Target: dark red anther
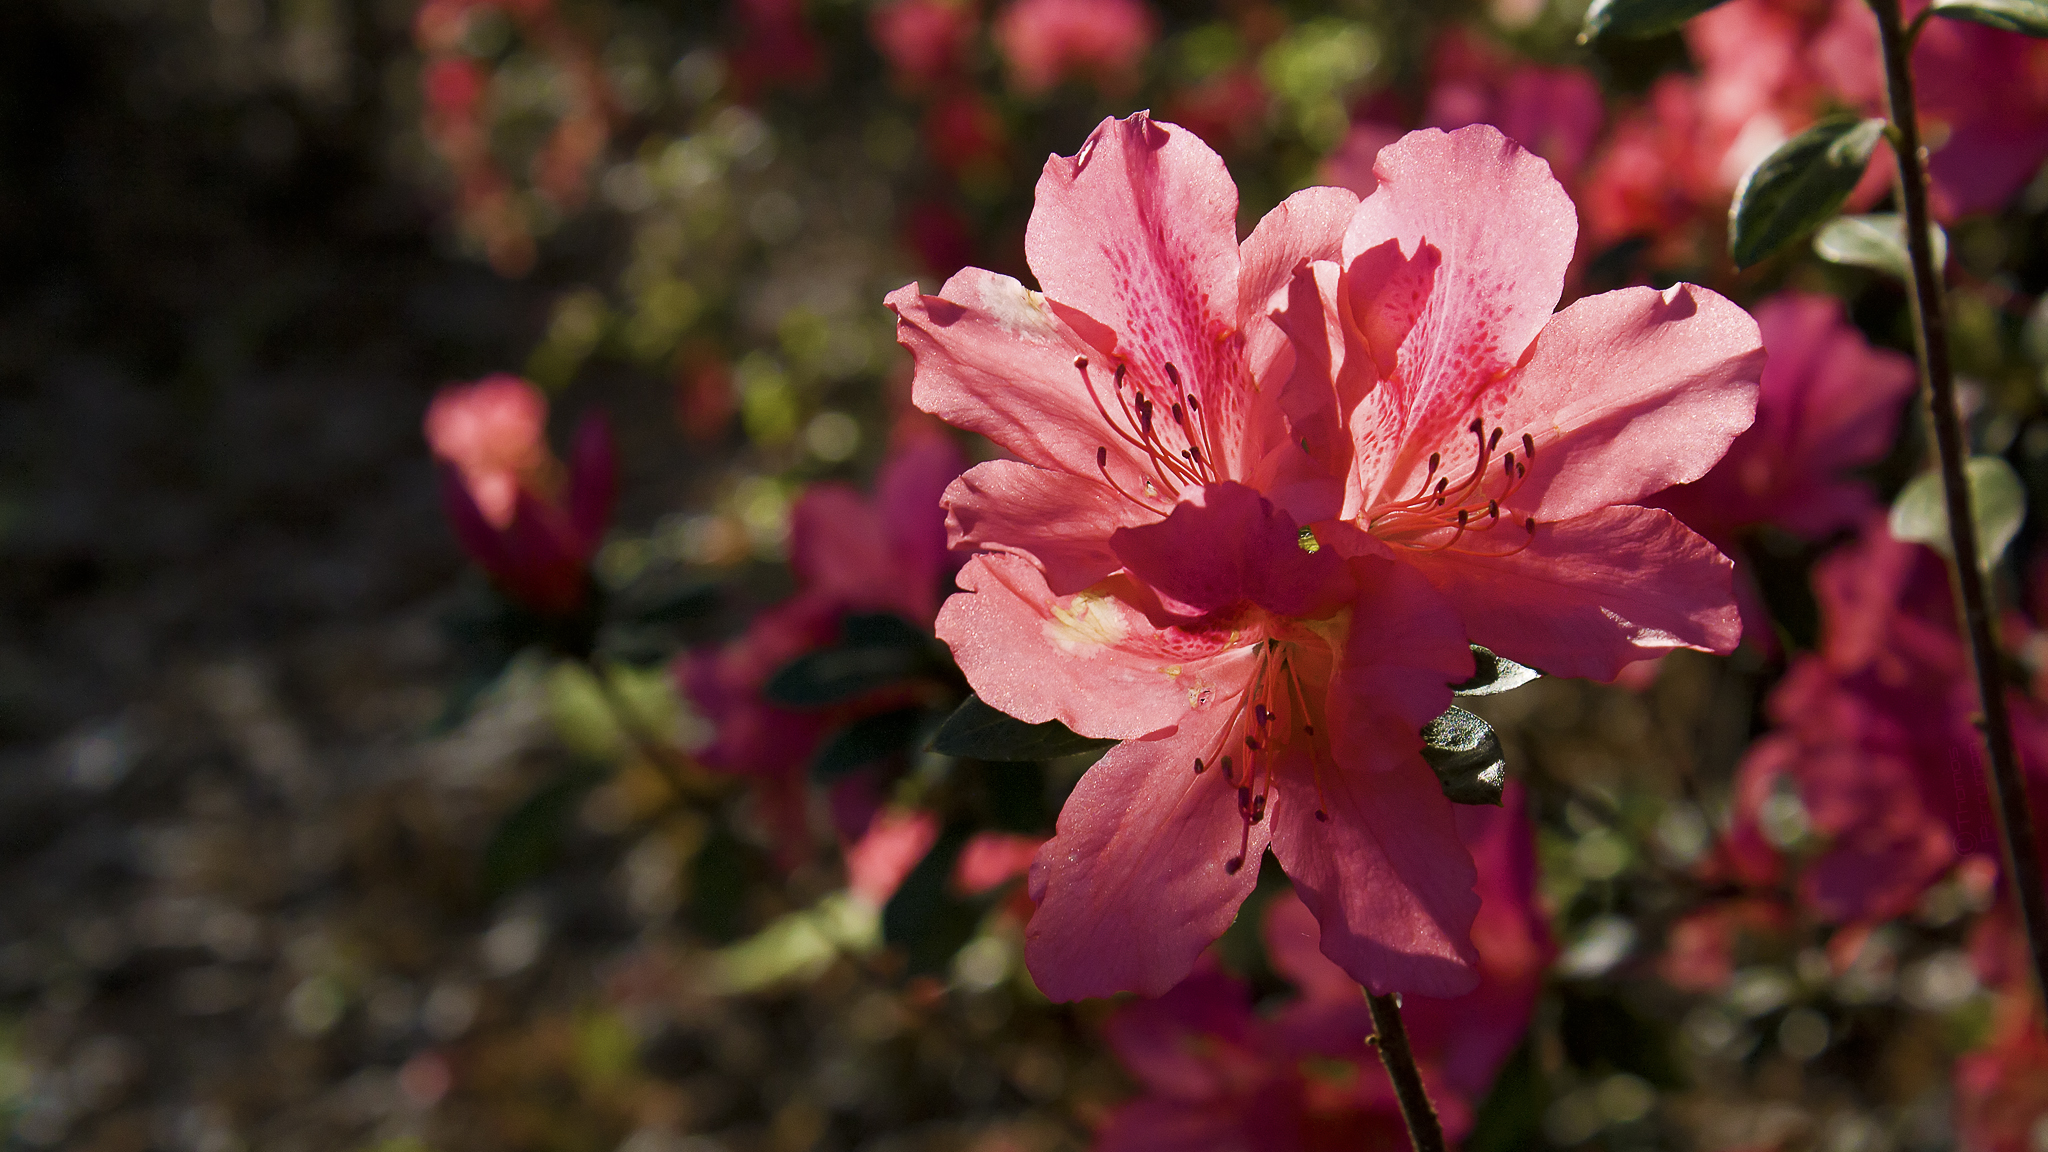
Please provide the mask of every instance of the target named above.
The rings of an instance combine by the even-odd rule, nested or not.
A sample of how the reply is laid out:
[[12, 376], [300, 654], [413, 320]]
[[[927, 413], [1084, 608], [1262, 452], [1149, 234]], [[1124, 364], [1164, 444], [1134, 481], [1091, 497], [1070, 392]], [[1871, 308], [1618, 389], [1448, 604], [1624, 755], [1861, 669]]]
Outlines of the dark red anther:
[[1448, 478], [1439, 480], [1434, 493], [1440, 497], [1446, 491], [1448, 484]]
[[1182, 387], [1180, 374], [1174, 364], [1167, 361], [1164, 365], [1164, 371], [1176, 391], [1181, 391]]
[[1469, 510], [1461, 508], [1458, 512], [1457, 519], [1457, 523], [1460, 528], [1464, 528], [1467, 524], [1469, 516]]
[[1256, 722], [1262, 727], [1270, 723], [1273, 718], [1273, 713], [1265, 704], [1261, 703], [1255, 706], [1255, 714]]
[[1185, 397], [1186, 402], [1190, 411], [1199, 414], [1200, 410], [1200, 406], [1198, 401], [1192, 393], [1188, 393]]
[[1117, 366], [1114, 373], [1114, 385], [1120, 391], [1123, 386], [1127, 370], [1126, 365], [1120, 362]]
[[1487, 451], [1491, 452], [1496, 448], [1503, 434], [1503, 428], [1496, 426], [1492, 432], [1487, 444]]
[[1499, 516], [1499, 506], [1497, 500], [1490, 499], [1488, 511], [1491, 519], [1497, 520]]
[[1484, 425], [1482, 419], [1476, 418], [1468, 426], [1468, 430], [1475, 434], [1483, 437], [1484, 433]]
[[1315, 812], [1315, 817], [1318, 822], [1325, 823], [1329, 822], [1329, 817], [1326, 811], [1319, 807]]
[[1305, 734], [1311, 737], [1315, 735], [1315, 730], [1312, 724], [1303, 724], [1303, 730]]
[[1233, 758], [1227, 754], [1222, 757], [1220, 764], [1221, 770], [1228, 780], [1233, 774]]
[[1512, 479], [1515, 473], [1515, 461], [1513, 453], [1511, 451], [1503, 455], [1504, 470], [1507, 476]]
[[1262, 794], [1255, 798], [1252, 806], [1251, 823], [1256, 824], [1261, 822], [1265, 813], [1267, 797]]
[[1441, 456], [1440, 452], [1432, 452], [1429, 458], [1428, 465], [1429, 474], [1433, 475], [1439, 468], [1441, 463]]
[[1178, 403], [1174, 403], [1171, 408], [1171, 413], [1177, 425], [1185, 426], [1185, 414], [1182, 406]]
[[1225, 872], [1230, 875], [1234, 875], [1241, 871], [1245, 863], [1244, 857], [1240, 855], [1232, 858], [1225, 863]]
[[1247, 748], [1252, 751], [1256, 751], [1260, 750], [1261, 746], [1259, 742], [1254, 736], [1247, 734], [1244, 738], [1244, 742]]
[[1525, 451], [1525, 458], [1533, 460], [1535, 453], [1535, 448], [1531, 434], [1524, 432], [1521, 438]]
[[1524, 525], [1529, 534], [1533, 536], [1537, 525], [1534, 516], [1525, 518]]
[[1193, 771], [1195, 775], [1200, 776], [1205, 770], [1205, 765], [1202, 759], [1198, 757], [1194, 759]]
[[1249, 786], [1239, 786], [1238, 791], [1238, 806], [1241, 811], [1249, 811], [1252, 801], [1251, 792]]
[[1098, 464], [1098, 468], [1106, 468], [1107, 451], [1105, 446], [1098, 446], [1097, 458]]
[[1190, 459], [1197, 463], [1201, 463], [1203, 458], [1199, 446], [1190, 445], [1189, 451]]

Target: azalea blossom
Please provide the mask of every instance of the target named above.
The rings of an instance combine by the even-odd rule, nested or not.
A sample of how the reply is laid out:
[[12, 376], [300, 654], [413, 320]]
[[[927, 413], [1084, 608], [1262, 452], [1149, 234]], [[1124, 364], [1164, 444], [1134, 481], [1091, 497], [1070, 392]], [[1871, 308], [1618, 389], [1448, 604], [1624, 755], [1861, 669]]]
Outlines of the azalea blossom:
[[[1732, 845], [1742, 873], [1754, 879], [1772, 879], [1786, 867], [1763, 816], [1763, 806], [1778, 788], [1790, 789], [1822, 847], [1800, 869], [1796, 887], [1802, 902], [1828, 921], [1866, 923], [1888, 920], [1910, 910], [1927, 888], [1968, 856], [1995, 858], [1998, 848], [1984, 771], [1982, 741], [1973, 721], [1978, 709], [1966, 648], [1958, 634], [1943, 564], [1932, 550], [1892, 538], [1880, 519], [1868, 523], [1860, 540], [1821, 560], [1812, 581], [1823, 620], [1820, 650], [1796, 659], [1766, 704], [1775, 729], [1753, 745], [1739, 768]], [[2040, 784], [2030, 788], [2038, 820], [2048, 809], [2048, 712], [2015, 691], [2009, 701], [2024, 768]]]
[[[1246, 986], [1217, 970], [1199, 971], [1159, 1000], [1134, 1002], [1113, 1016], [1106, 1031], [1113, 1051], [1145, 1092], [1112, 1113], [1096, 1138], [1096, 1152], [1256, 1148], [1269, 1152], [1308, 1152], [1409, 1147], [1401, 1115], [1383, 1067], [1366, 1042], [1373, 1030], [1366, 1006], [1351, 978], [1320, 953], [1316, 919], [1292, 893], [1274, 898], [1262, 922], [1262, 936], [1273, 967], [1293, 984], [1297, 994], [1271, 1015], [1254, 1014]], [[1413, 1051], [1450, 1138], [1462, 1139], [1502, 1064], [1525, 1034], [1553, 947], [1533, 897], [1534, 843], [1518, 788], [1511, 788], [1505, 808], [1461, 808], [1458, 829], [1479, 862], [1479, 887], [1483, 900], [1475, 927], [1480, 979], [1475, 991], [1453, 1000], [1407, 997], [1403, 1009]]]
[[994, 39], [1007, 65], [1013, 88], [1026, 94], [1041, 94], [1066, 79], [1087, 76], [1106, 92], [1124, 91], [1135, 85], [1135, 72], [1158, 33], [1158, 19], [1142, 0], [1013, 0], [995, 19]]
[[965, 269], [929, 298], [910, 285], [889, 297], [916, 362], [915, 402], [1016, 455], [971, 469], [945, 496], [954, 546], [978, 547], [937, 625], [978, 694], [1010, 715], [1123, 741], [1081, 779], [1035, 869], [1026, 962], [1054, 998], [1169, 989], [1230, 921], [1269, 846], [1321, 924], [1322, 950], [1369, 988], [1453, 995], [1471, 987], [1472, 866], [1417, 736], [1471, 669], [1470, 642], [1559, 674], [1610, 677], [1625, 663], [1681, 645], [1728, 651], [1738, 637], [1726, 559], [1666, 513], [1628, 503], [1705, 472], [1751, 419], [1759, 357], [1754, 322], [1718, 296], [1687, 286], [1584, 300], [1552, 320], [1575, 233], [1571, 204], [1541, 162], [1487, 127], [1413, 134], [1379, 156], [1380, 189], [1362, 204], [1340, 188], [1298, 192], [1237, 243], [1235, 189], [1217, 156], [1188, 133], [1142, 115], [1102, 124], [1077, 156], [1048, 160], [1025, 245], [1043, 294], [981, 269]]
[[536, 387], [516, 377], [500, 374], [470, 384], [445, 387], [435, 398], [424, 419], [424, 434], [441, 465], [443, 506], [462, 545], [509, 598], [543, 615], [567, 615], [581, 608], [588, 593], [588, 562], [601, 542], [616, 492], [615, 464], [608, 427], [594, 414], [578, 427], [567, 473], [546, 444], [547, 401]]
[[1787, 291], [1765, 300], [1754, 312], [1770, 359], [1762, 377], [1755, 424], [1737, 438], [1722, 461], [1700, 480], [1670, 489], [1651, 500], [1738, 560], [1738, 590], [1747, 636], [1768, 650], [1774, 644], [1768, 615], [1737, 544], [1742, 535], [1764, 524], [1814, 542], [1865, 521], [1879, 506], [1870, 484], [1842, 473], [1878, 462], [1891, 448], [1905, 403], [1918, 380], [1910, 357], [1892, 350], [1871, 347], [1835, 298]]
[[[929, 628], [945, 576], [950, 570], [938, 496], [961, 469], [958, 449], [939, 434], [913, 434], [881, 468], [872, 501], [845, 484], [814, 484], [796, 501], [791, 513], [790, 560], [799, 588], [792, 598], [756, 616], [745, 633], [718, 649], [689, 653], [675, 665], [679, 687], [713, 725], [713, 739], [696, 754], [707, 768], [752, 779], [758, 802], [789, 862], [806, 841], [807, 767], [828, 731], [860, 715], [903, 703], [898, 700], [864, 700], [829, 709], [799, 710], [777, 705], [763, 694], [770, 677], [797, 658], [837, 643], [847, 614], [889, 612]], [[873, 815], [878, 800], [860, 791], [861, 780], [854, 776], [834, 792], [846, 811], [839, 822], [847, 836], [858, 837]]]

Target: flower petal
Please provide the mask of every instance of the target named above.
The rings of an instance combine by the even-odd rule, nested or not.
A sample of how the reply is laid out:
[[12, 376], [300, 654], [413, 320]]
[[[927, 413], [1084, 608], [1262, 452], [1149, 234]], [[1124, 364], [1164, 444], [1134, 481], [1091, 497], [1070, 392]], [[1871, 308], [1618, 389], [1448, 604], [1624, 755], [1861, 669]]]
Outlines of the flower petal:
[[1056, 836], [1043, 847], [1033, 869], [1031, 886], [1040, 903], [1026, 930], [1026, 962], [1031, 975], [1048, 998], [1061, 1001], [1133, 991], [1157, 997], [1186, 976], [1203, 950], [1222, 934], [1255, 884], [1271, 821], [1247, 826], [1238, 811], [1235, 793], [1222, 771], [1193, 772], [1195, 758], [1210, 755], [1232, 709], [1219, 705], [1188, 713], [1183, 724], [1167, 733], [1118, 745], [1087, 771], [1062, 809]]
[[1558, 313], [1537, 339], [1525, 365], [1501, 385], [1500, 401], [1485, 418], [1510, 433], [1529, 432], [1538, 448], [1512, 504], [1518, 515], [1532, 513], [1541, 521], [1564, 520], [1608, 505], [1633, 503], [1662, 489], [1702, 477], [1753, 422], [1764, 356], [1757, 324], [1746, 312], [1720, 295], [1686, 283], [1660, 292], [1645, 287], [1623, 289], [1584, 299]]
[[938, 615], [936, 632], [950, 647], [968, 681], [984, 701], [1007, 714], [1032, 723], [1055, 719], [1086, 736], [1131, 740], [1173, 726], [1234, 666], [1253, 658], [1253, 648], [1224, 650], [1220, 641], [1154, 628], [1143, 613], [1118, 596], [1137, 589], [1120, 576], [1079, 595], [1055, 596], [1030, 560], [1005, 553], [973, 557], [957, 578], [962, 591], [948, 599]]
[[1180, 502], [1166, 519], [1153, 524], [1118, 529], [1110, 546], [1129, 573], [1159, 597], [1167, 612], [1190, 619], [1239, 605], [1255, 604], [1282, 617], [1325, 615], [1353, 593], [1345, 563], [1333, 552], [1308, 553], [1299, 545], [1299, 529], [1293, 519], [1250, 488], [1231, 482], [1208, 485]]
[[1480, 393], [1516, 364], [1556, 307], [1578, 232], [1575, 208], [1543, 160], [1483, 123], [1447, 133], [1433, 129], [1414, 132], [1381, 150], [1374, 165], [1380, 186], [1360, 206], [1345, 235], [1342, 258], [1347, 267], [1362, 254], [1393, 239], [1410, 258], [1427, 242], [1441, 254], [1428, 303], [1399, 349], [1398, 379], [1392, 400], [1405, 417], [1401, 442], [1423, 457], [1470, 419]]
[[919, 408], [955, 426], [982, 435], [1029, 463], [1085, 476], [1098, 475], [1098, 449], [1106, 449], [1110, 471], [1129, 490], [1138, 491], [1146, 470], [1136, 462], [1143, 458], [1103, 414], [1116, 398], [1110, 392], [1100, 405], [1092, 395], [1076, 357], [1104, 362], [1091, 375], [1098, 388], [1108, 388], [1107, 363], [1113, 336], [1085, 316], [1057, 306], [1014, 279], [977, 268], [965, 268], [946, 282], [939, 296], [923, 296], [915, 283], [891, 293], [886, 302], [898, 314], [897, 337], [916, 360], [912, 399]]
[[1254, 320], [1263, 320], [1275, 303], [1274, 296], [1286, 287], [1303, 261], [1338, 260], [1344, 235], [1360, 200], [1347, 189], [1324, 186], [1307, 188], [1293, 194], [1264, 216], [1242, 245], [1238, 295], [1240, 327], [1250, 329]]
[[[1409, 550], [1402, 555], [1457, 607], [1471, 641], [1551, 675], [1610, 680], [1627, 664], [1683, 646], [1726, 654], [1740, 641], [1740, 618], [1733, 596], [1732, 561], [1662, 509], [1616, 506], [1552, 524], [1540, 524], [1527, 549], [1506, 556], [1480, 556], [1448, 551]], [[1502, 524], [1491, 535], [1515, 534], [1520, 530]]]
[[[1448, 800], [1416, 750], [1418, 739], [1403, 747], [1340, 744], [1339, 764], [1322, 772], [1320, 798], [1313, 778], [1302, 772], [1282, 773], [1272, 814], [1274, 853], [1321, 926], [1321, 951], [1354, 979], [1379, 994], [1397, 991], [1444, 997], [1463, 994], [1476, 985], [1476, 955], [1468, 933], [1481, 901], [1473, 889], [1477, 874], [1470, 855], [1459, 839]], [[1315, 818], [1319, 807], [1329, 819]]]
[[1412, 568], [1385, 558], [1359, 555], [1348, 562], [1358, 589], [1342, 662], [1334, 674], [1329, 692], [1332, 745], [1361, 743], [1420, 750], [1420, 729], [1452, 704], [1450, 686], [1472, 676], [1474, 661], [1456, 608]]
[[976, 466], [954, 481], [945, 494], [949, 539], [953, 547], [974, 547], [1026, 555], [1038, 564], [1052, 593], [1065, 596], [1088, 588], [1122, 566], [1110, 546], [1110, 535], [1120, 528], [1157, 521], [1157, 514], [1116, 493], [1100, 480], [1011, 461], [989, 461]]
[[1165, 366], [1175, 364], [1180, 379], [1200, 397], [1226, 475], [1238, 475], [1238, 434], [1246, 414], [1244, 344], [1238, 329], [1240, 259], [1236, 233], [1237, 191], [1220, 157], [1195, 135], [1141, 112], [1122, 120], [1105, 119], [1074, 157], [1049, 156], [1039, 182], [1025, 241], [1027, 260], [1047, 296], [1106, 325], [1116, 334], [1115, 354], [1128, 364], [1137, 384], [1160, 397], [1174, 397]]

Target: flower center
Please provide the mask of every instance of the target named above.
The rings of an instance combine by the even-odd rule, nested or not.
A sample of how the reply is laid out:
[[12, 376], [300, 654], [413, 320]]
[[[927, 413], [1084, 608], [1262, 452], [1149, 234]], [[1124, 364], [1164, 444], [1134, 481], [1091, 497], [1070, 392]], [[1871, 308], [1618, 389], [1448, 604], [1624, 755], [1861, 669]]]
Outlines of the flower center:
[[[1367, 531], [1384, 541], [1423, 551], [1456, 551], [1473, 555], [1504, 556], [1523, 551], [1533, 540], [1538, 521], [1532, 516], [1503, 515], [1503, 507], [1522, 486], [1535, 453], [1534, 438], [1526, 432], [1521, 435], [1522, 458], [1518, 460], [1513, 448], [1499, 454], [1499, 469], [1492, 467], [1505, 430], [1497, 425], [1488, 433], [1483, 420], [1475, 418], [1466, 429], [1475, 436], [1477, 449], [1471, 472], [1459, 485], [1442, 472], [1443, 452], [1431, 452], [1425, 477], [1413, 496], [1374, 507], [1365, 517]], [[1519, 542], [1493, 537], [1493, 530], [1506, 523], [1521, 529]]]
[[1225, 863], [1226, 872], [1233, 875], [1245, 866], [1251, 827], [1266, 819], [1281, 754], [1299, 736], [1307, 740], [1314, 769], [1314, 782], [1318, 800], [1315, 816], [1321, 823], [1329, 820], [1321, 782], [1322, 748], [1297, 668], [1298, 645], [1275, 638], [1261, 640], [1261, 649], [1245, 686], [1207, 756], [1194, 758], [1193, 771], [1197, 776], [1213, 768], [1220, 771], [1236, 791], [1236, 803], [1244, 828], [1238, 853]]
[[1151, 474], [1142, 478], [1142, 498], [1123, 487], [1108, 471], [1108, 447], [1098, 445], [1097, 468], [1111, 488], [1137, 505], [1162, 514], [1166, 513], [1154, 501], [1177, 502], [1183, 487], [1201, 487], [1217, 481], [1215, 441], [1197, 397], [1185, 388], [1177, 367], [1169, 361], [1162, 366], [1170, 389], [1139, 379], [1123, 361], [1116, 365], [1113, 376], [1114, 413], [1109, 406], [1091, 373], [1088, 357], [1078, 355], [1073, 362], [1093, 403], [1108, 426], [1122, 440], [1145, 455]]

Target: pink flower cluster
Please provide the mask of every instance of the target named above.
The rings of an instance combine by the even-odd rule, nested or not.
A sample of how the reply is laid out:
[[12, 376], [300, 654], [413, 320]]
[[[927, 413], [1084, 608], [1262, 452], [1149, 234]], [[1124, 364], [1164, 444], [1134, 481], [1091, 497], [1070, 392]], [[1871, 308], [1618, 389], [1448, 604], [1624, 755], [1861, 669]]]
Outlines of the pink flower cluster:
[[1575, 210], [1545, 164], [1488, 126], [1416, 133], [1380, 152], [1372, 197], [1321, 187], [1292, 196], [1238, 243], [1235, 189], [1219, 158], [1190, 133], [1141, 115], [1104, 122], [1076, 156], [1048, 159], [1025, 244], [1043, 292], [971, 267], [929, 297], [910, 285], [889, 297], [916, 362], [916, 404], [1014, 455], [972, 468], [945, 493], [953, 545], [976, 549], [936, 626], [981, 698], [1012, 715], [1123, 741], [1081, 779], [1033, 871], [1027, 964], [1055, 999], [1172, 988], [1235, 915], [1270, 847], [1321, 926], [1321, 951], [1368, 988], [1454, 996], [1474, 986], [1472, 865], [1417, 735], [1472, 670], [1471, 642], [1552, 673], [1601, 678], [1675, 646], [1728, 651], [1740, 636], [1727, 558], [1645, 498], [1706, 473], [1752, 420], [1762, 359], [1755, 322], [1719, 296], [1691, 286], [1609, 292], [1553, 314], [1575, 243]]
[[554, 457], [546, 444], [547, 401], [536, 387], [518, 378], [500, 373], [471, 384], [446, 387], [435, 398], [424, 419], [425, 437], [441, 465], [443, 505], [462, 545], [510, 599], [544, 616], [569, 616], [583, 608], [589, 594], [589, 561], [602, 540], [616, 494], [615, 462], [608, 426], [600, 416], [588, 416], [577, 429], [567, 470]]

